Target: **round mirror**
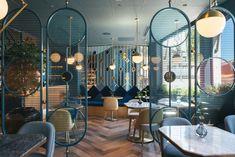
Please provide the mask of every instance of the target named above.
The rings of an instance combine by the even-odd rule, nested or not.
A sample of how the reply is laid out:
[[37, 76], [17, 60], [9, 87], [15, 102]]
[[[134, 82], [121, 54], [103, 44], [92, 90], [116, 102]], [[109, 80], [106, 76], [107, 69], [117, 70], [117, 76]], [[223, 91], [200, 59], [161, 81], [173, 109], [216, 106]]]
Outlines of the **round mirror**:
[[50, 60], [55, 63], [57, 63], [61, 61], [61, 54], [59, 52], [53, 51], [55, 52], [52, 52], [50, 56]]
[[197, 70], [197, 83], [200, 89], [204, 92], [209, 95], [218, 96], [223, 95], [227, 93], [233, 88], [234, 82], [234, 68], [232, 64], [224, 59], [215, 57], [211, 58], [209, 58], [202, 61], [198, 67]]
[[164, 78], [166, 82], [173, 82], [176, 78], [176, 76], [174, 72], [169, 71], [164, 74]]
[[9, 63], [9, 64], [4, 72], [4, 83], [6, 87], [6, 89], [16, 95], [23, 96], [28, 96], [34, 93], [38, 88], [40, 84], [40, 73], [39, 68], [36, 64], [29, 60], [16, 58], [16, 59]]
[[190, 27], [189, 28], [190, 24], [187, 17], [186, 16], [182, 11], [176, 8], [165, 8], [156, 13], [152, 19], [150, 28], [151, 30], [152, 36], [157, 43], [163, 46], [168, 47], [175, 47], [181, 44], [185, 41], [188, 36], [189, 31]]
[[66, 71], [62, 73], [61, 77], [63, 81], [68, 82], [72, 80], [73, 76], [71, 72], [67, 71]]
[[86, 31], [84, 18], [80, 15], [80, 13], [73, 9], [69, 8], [62, 8], [64, 9], [57, 10], [49, 19], [47, 29], [48, 35], [51, 41], [57, 44], [66, 45], [66, 46], [71, 45], [77, 44], [78, 43], [82, 40], [85, 35], [85, 29]]

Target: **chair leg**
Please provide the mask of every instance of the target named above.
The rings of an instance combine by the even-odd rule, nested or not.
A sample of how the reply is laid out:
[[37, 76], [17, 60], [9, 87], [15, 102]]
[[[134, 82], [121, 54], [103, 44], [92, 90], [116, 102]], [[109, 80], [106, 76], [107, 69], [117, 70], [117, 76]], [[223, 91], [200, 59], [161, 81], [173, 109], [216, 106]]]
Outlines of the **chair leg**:
[[144, 130], [141, 129], [141, 143], [143, 149], [144, 137]]
[[130, 135], [131, 127], [132, 122], [132, 118], [129, 118], [129, 126], [128, 135]]
[[107, 112], [105, 110], [104, 112], [104, 119], [106, 119], [106, 118], [107, 114], [106, 116]]
[[111, 112], [111, 121], [113, 121], [113, 109]]
[[134, 128], [133, 136], [135, 139], [136, 128]]
[[118, 110], [116, 110], [116, 119], [118, 119]]

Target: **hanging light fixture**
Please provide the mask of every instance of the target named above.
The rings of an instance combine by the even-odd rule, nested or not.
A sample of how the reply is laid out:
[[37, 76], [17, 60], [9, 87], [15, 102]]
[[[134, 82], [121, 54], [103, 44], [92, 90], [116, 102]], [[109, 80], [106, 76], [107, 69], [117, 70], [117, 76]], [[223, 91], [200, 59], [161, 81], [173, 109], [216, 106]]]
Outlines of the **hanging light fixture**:
[[70, 65], [74, 63], [75, 59], [73, 55], [71, 53], [71, 39], [72, 41], [71, 37], [72, 35], [71, 28], [72, 20], [72, 16], [70, 16], [69, 18], [68, 16], [69, 24], [69, 53], [67, 57], [67, 61], [66, 59], [68, 65], [69, 63]]
[[76, 70], [80, 71], [81, 69], [82, 71], [83, 66], [81, 64], [77, 64], [76, 66]]
[[145, 71], [149, 69], [149, 66], [145, 64], [144, 64], [142, 68], [144, 69], [142, 70], [146, 70]]
[[161, 62], [161, 58], [159, 57], [151, 57], [151, 62], [154, 64], [159, 64]]
[[[9, 25], [13, 22], [16, 17], [28, 6], [27, 2], [26, 4], [24, 0], [20, 0], [23, 6], [10, 18], [12, 19], [9, 19], [7, 23], [4, 25], [3, 26], [0, 30], [0, 33], [2, 33], [8, 26]], [[8, 11], [8, 5], [6, 0], [0, 0], [0, 20], [5, 17]]]
[[172, 61], [177, 64], [181, 63], [182, 61], [181, 55], [177, 52], [172, 56]]
[[74, 54], [74, 58], [76, 62], [82, 62], [84, 60], [84, 56], [81, 52], [77, 52]]
[[137, 18], [135, 18], [136, 24], [136, 40], [135, 38], [136, 42], [136, 47], [133, 52], [132, 59], [133, 62], [136, 63], [141, 63], [143, 61], [143, 57], [139, 52], [138, 54], [137, 49], [138, 35], [138, 23], [139, 19]]
[[0, 19], [3, 19], [6, 15], [8, 11], [8, 4], [6, 0], [0, 0]]
[[[209, 6], [209, 10], [205, 12], [205, 13], [200, 16], [196, 23], [196, 27], [199, 34], [207, 38], [215, 37], [216, 36], [223, 32], [226, 23], [226, 19], [224, 15], [219, 11], [210, 7]], [[217, 5], [217, 1], [215, 0], [214, 3], [215, 7]], [[210, 1], [209, 2], [210, 4]]]
[[109, 66], [110, 70], [114, 70], [116, 68], [113, 56], [113, 38], [112, 40], [112, 50], [111, 54], [112, 62]]
[[110, 70], [114, 70], [116, 67], [113, 61], [111, 65], [110, 63], [109, 69], [110, 67]]

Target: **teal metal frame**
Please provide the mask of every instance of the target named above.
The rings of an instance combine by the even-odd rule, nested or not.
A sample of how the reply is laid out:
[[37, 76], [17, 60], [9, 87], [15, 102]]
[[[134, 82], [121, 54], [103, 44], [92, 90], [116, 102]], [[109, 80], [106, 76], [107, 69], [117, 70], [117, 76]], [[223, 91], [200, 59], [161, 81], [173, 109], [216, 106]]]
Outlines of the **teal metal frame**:
[[[150, 25], [150, 33], [149, 38], [150, 44], [153, 38], [153, 42], [155, 42], [159, 45], [163, 47], [165, 47], [169, 49], [169, 71], [171, 71], [171, 48], [179, 46], [187, 40], [188, 40], [188, 43], [191, 43], [191, 24], [189, 19], [187, 15], [181, 10], [177, 8], [171, 7], [171, 5], [169, 2], [169, 7], [164, 8], [160, 10], [155, 14], [151, 20]], [[178, 12], [184, 16], [187, 22], [187, 27], [188, 31], [187, 38], [181, 43], [177, 45], [173, 46], [168, 46], [164, 45], [154, 38], [152, 30], [152, 25], [154, 21], [155, 16], [167, 9], [172, 9]], [[191, 121], [191, 83], [191, 51], [190, 53], [191, 48], [191, 44], [188, 44], [188, 85], [189, 83], [188, 90], [188, 102], [189, 104], [188, 108], [188, 112], [187, 116], [190, 121]], [[149, 118], [150, 116], [150, 131], [155, 141], [159, 142], [159, 140], [154, 136], [152, 128], [152, 121], [157, 113], [159, 111], [155, 111], [155, 113], [150, 113]], [[167, 107], [171, 107], [171, 101], [172, 97], [171, 90], [171, 82], [169, 82], [169, 106]], [[150, 110], [152, 110], [152, 104], [151, 106], [152, 101], [151, 96], [151, 88], [150, 90]], [[150, 84], [151, 87], [151, 80], [149, 80]], [[162, 70], [161, 68], [160, 70]], [[150, 52], [149, 53], [150, 55]]]
[[[46, 63], [47, 61], [46, 76], [46, 99], [47, 101], [49, 96], [48, 94], [49, 92], [48, 88], [49, 86], [49, 64], [50, 45], [50, 40], [48, 30], [50, 23], [51, 20], [55, 14], [61, 11], [66, 10], [70, 10], [76, 13], [83, 19], [85, 26], [85, 33], [83, 37], [79, 42], [83, 41], [84, 40], [85, 49], [84, 60], [85, 65], [84, 69], [85, 73], [85, 86], [87, 83], [88, 65], [88, 40], [87, 35], [88, 37], [87, 30], [87, 24], [85, 19], [83, 15], [78, 11], [72, 8], [67, 7], [67, 4], [66, 7], [62, 8], [59, 9], [53, 12], [49, 17], [47, 23], [47, 33], [46, 37], [47, 49]], [[85, 126], [83, 134], [80, 139], [76, 142], [71, 144], [63, 144], [56, 142], [59, 145], [68, 147], [71, 146], [78, 144], [85, 136], [87, 129], [88, 123], [87, 125], [88, 117], [88, 101], [87, 96], [88, 98], [87, 86], [86, 87], [85, 95], [84, 108], [84, 115], [82, 115], [84, 118]], [[46, 116], [48, 121], [49, 116], [48, 111], [49, 111], [49, 107], [48, 100], [46, 103]], [[66, 70], [68, 70], [68, 66], [66, 62]], [[67, 87], [68, 83], [66, 83], [66, 90], [67, 92]], [[66, 95], [66, 101], [68, 101], [68, 97]], [[66, 102], [66, 107], [69, 107]], [[66, 54], [68, 55], [67, 52]]]
[[[41, 121], [43, 118], [43, 103], [42, 96], [43, 78], [43, 74], [42, 76], [43, 70], [43, 30], [41, 21], [38, 15], [33, 11], [29, 9], [24, 9], [22, 12], [22, 13], [27, 11], [33, 14], [40, 24], [40, 47], [41, 51], [40, 60], [40, 70], [41, 74], [40, 79], [40, 113]], [[6, 87], [4, 83], [4, 81], [2, 81], [1, 88], [1, 96], [2, 114], [2, 130], [3, 134], [6, 134], [5, 121], [5, 101]], [[4, 76], [3, 76], [5, 68], [5, 46], [6, 30], [5, 30], [2, 32], [1, 37], [2, 50], [1, 55], [1, 70], [2, 72], [1, 75], [2, 80]], [[3, 21], [3, 25], [5, 25], [11, 17], [11, 15], [16, 13], [20, 8], [16, 9], [15, 9], [8, 13], [6, 17], [5, 17]], [[8, 25], [11, 26], [11, 25], [12, 24]]]

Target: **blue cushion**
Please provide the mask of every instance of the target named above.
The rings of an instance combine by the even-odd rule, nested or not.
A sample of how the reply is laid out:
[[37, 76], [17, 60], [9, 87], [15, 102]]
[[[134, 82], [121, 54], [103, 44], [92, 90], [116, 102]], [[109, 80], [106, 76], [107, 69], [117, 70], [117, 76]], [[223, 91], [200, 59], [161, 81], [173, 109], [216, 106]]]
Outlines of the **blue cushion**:
[[91, 100], [89, 100], [88, 103], [89, 106], [103, 106], [103, 101], [101, 100], [99, 101], [95, 100], [97, 101]]
[[102, 94], [100, 92], [96, 97], [91, 100], [94, 101], [101, 101], [102, 99]]
[[132, 97], [131, 99], [136, 98], [134, 97], [138, 94], [136, 93], [139, 92], [139, 89], [135, 86], [134, 86], [127, 92], [127, 96], [128, 95]]
[[120, 86], [115, 90], [114, 95], [117, 96], [124, 97], [126, 94], [127, 93], [125, 89], [121, 86]]
[[86, 91], [86, 89], [84, 85], [80, 85], [80, 95], [85, 95]]
[[166, 145], [164, 149], [164, 155], [167, 157], [189, 157], [187, 156], [182, 153], [175, 147], [171, 144], [170, 143]]
[[98, 89], [94, 86], [92, 86], [88, 92], [88, 95], [92, 97], [90, 98], [94, 98], [100, 93]]
[[104, 96], [111, 96], [111, 92], [112, 92], [110, 88], [107, 86], [106, 86], [101, 90], [101, 94]]

